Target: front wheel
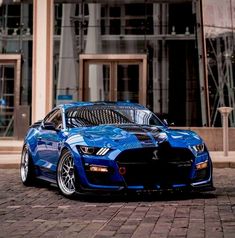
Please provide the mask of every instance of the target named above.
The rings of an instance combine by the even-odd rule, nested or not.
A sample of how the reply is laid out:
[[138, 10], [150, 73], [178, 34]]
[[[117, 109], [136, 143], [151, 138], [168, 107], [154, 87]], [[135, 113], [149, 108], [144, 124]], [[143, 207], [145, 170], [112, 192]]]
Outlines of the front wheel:
[[74, 161], [72, 156], [69, 151], [64, 151], [66, 152], [63, 152], [60, 159], [58, 163], [57, 170], [57, 184], [62, 194], [67, 197], [74, 197], [75, 193], [76, 193], [75, 182], [75, 176]]
[[20, 169], [20, 173], [21, 179], [23, 184], [27, 186], [33, 185], [35, 181], [35, 173], [32, 159], [28, 150], [27, 146], [24, 146], [22, 151], [21, 158]]

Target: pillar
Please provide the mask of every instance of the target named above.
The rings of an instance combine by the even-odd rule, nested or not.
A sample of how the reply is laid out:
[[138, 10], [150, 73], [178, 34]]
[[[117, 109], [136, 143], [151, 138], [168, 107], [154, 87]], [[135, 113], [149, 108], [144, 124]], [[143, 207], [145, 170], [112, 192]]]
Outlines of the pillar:
[[53, 21], [54, 23], [53, 14], [53, 0], [34, 0], [33, 3], [33, 64], [32, 87], [32, 123], [38, 120], [43, 119], [46, 114], [52, 109], [53, 103], [53, 59], [52, 55], [53, 49]]
[[[85, 53], [90, 54], [95, 54], [100, 53], [101, 45], [100, 25], [101, 9], [101, 5], [99, 4], [88, 4], [89, 10], [89, 16], [88, 29], [86, 45], [85, 49]], [[102, 68], [103, 68], [101, 64], [89, 64], [88, 68], [89, 74], [89, 100], [94, 101], [104, 100], [103, 78], [103, 72]]]
[[76, 60], [77, 52], [75, 47], [76, 43], [75, 34], [75, 27], [71, 23], [71, 17], [75, 17], [75, 8], [76, 10], [75, 4], [63, 4], [62, 23], [61, 36], [60, 40], [59, 67], [58, 73], [57, 94], [56, 92], [57, 100], [57, 104], [64, 103], [60, 100], [60, 96], [68, 96], [63, 102], [76, 101], [77, 99], [77, 88], [78, 84], [77, 82], [78, 68], [78, 64]]
[[220, 107], [219, 109], [218, 107], [218, 111], [221, 113], [222, 117], [223, 131], [223, 146], [224, 156], [228, 156], [229, 145], [228, 132], [228, 117], [231, 112], [234, 109], [230, 107]]

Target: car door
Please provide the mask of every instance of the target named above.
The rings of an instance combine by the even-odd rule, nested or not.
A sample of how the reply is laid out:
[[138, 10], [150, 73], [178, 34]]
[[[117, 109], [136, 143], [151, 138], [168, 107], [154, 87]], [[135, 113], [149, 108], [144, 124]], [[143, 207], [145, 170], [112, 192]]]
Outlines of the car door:
[[43, 121], [40, 129], [38, 135], [38, 159], [39, 157], [38, 164], [43, 174], [49, 177], [53, 176], [55, 174], [56, 170], [57, 163], [59, 155], [60, 148], [61, 142], [61, 135], [62, 137], [61, 129], [63, 128], [62, 117], [62, 113], [60, 109], [56, 109], [46, 117]]

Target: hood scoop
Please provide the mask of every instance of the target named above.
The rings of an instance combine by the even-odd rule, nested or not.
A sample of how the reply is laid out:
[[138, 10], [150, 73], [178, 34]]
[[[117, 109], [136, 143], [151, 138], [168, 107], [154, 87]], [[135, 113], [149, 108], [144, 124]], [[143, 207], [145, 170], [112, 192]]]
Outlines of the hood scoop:
[[133, 133], [138, 139], [141, 143], [142, 144], [146, 145], [150, 145], [152, 146], [154, 145], [152, 140], [149, 135], [148, 135], [144, 133]]
[[146, 129], [139, 126], [119, 126], [119, 128], [120, 128], [131, 134], [135, 135], [139, 141], [140, 141], [142, 145], [147, 146], [154, 146], [154, 143], [152, 139], [148, 134], [148, 130], [146, 130]]

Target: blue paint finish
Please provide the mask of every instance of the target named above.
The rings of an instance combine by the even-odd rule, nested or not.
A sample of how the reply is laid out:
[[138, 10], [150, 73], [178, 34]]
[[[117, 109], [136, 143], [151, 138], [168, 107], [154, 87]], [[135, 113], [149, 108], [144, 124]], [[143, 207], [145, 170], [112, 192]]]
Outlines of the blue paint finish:
[[204, 143], [203, 142], [203, 141], [195, 132], [188, 130], [168, 129], [164, 131], [166, 132], [168, 136], [168, 140], [173, 147], [183, 147], [183, 149], [186, 145], [187, 147], [196, 145]]
[[[170, 129], [163, 124], [157, 117], [141, 105], [127, 102], [78, 102], [76, 103], [64, 104], [57, 107], [62, 113], [62, 128], [58, 130], [44, 129], [43, 124], [48, 120], [47, 117], [41, 123], [37, 123], [31, 126], [28, 131], [24, 141], [28, 148], [34, 164], [36, 167], [36, 174], [39, 176], [43, 175], [45, 179], [55, 179], [56, 175], [57, 165], [63, 150], [69, 150], [74, 160], [75, 168], [84, 191], [87, 189], [102, 190], [119, 190], [126, 189], [139, 191], [144, 190], [164, 190], [166, 185], [162, 185], [163, 181], [158, 179], [154, 180], [149, 183], [143, 179], [143, 184], [128, 184], [128, 176], [129, 170], [135, 169], [137, 161], [134, 164], [126, 165], [127, 175], [122, 176], [119, 172], [119, 164], [117, 160], [125, 153], [144, 150], [148, 151], [160, 151], [163, 144], [167, 144], [172, 151], [177, 150], [189, 151], [187, 156], [190, 156], [191, 166], [188, 170], [188, 175], [184, 181], [177, 182], [169, 181], [169, 188], [179, 188], [186, 187], [190, 188], [192, 184], [196, 184], [199, 190], [201, 186], [197, 184], [197, 177], [196, 164], [206, 161], [208, 161], [208, 166], [211, 166], [211, 159], [206, 147], [204, 151], [198, 152], [193, 149], [193, 146], [199, 145], [205, 143], [195, 132], [187, 130], [180, 130]], [[128, 123], [102, 124], [102, 117], [110, 117], [104, 114], [98, 118], [101, 123], [93, 125], [85, 125], [71, 128], [66, 125], [67, 118], [66, 118], [68, 110], [91, 110], [87, 115], [88, 119], [95, 115], [92, 112], [92, 107], [97, 110], [106, 108], [119, 113], [117, 117], [121, 116], [130, 109], [132, 117], [140, 115], [144, 120], [145, 124], [137, 124], [143, 119], [139, 118]], [[108, 181], [100, 182], [90, 183], [85, 167], [90, 165], [107, 166], [111, 172], [107, 175]], [[187, 164], [183, 164], [185, 159], [182, 152], [182, 158], [176, 158], [182, 163], [179, 165], [175, 164], [174, 167], [170, 167], [160, 158], [159, 162], [154, 161], [159, 158], [151, 152], [147, 152], [149, 158], [147, 163], [159, 163], [163, 170], [166, 169], [163, 174], [168, 174], [168, 169], [178, 170], [183, 169], [187, 170]], [[79, 146], [95, 147], [97, 152], [102, 148], [109, 148], [108, 152], [104, 154], [84, 154], [79, 150]], [[212, 180], [212, 168], [209, 167], [204, 182], [199, 180], [203, 187], [207, 186], [208, 190], [213, 187]], [[143, 165], [143, 174], [137, 176], [148, 176], [148, 171], [144, 170], [152, 166]], [[125, 163], [131, 163], [136, 158], [130, 157]], [[172, 160], [170, 155], [164, 159]], [[163, 172], [158, 170], [156, 165], [156, 173]], [[168, 153], [167, 149], [164, 153]], [[153, 174], [151, 178], [156, 176]], [[98, 175], [94, 173], [94, 177]]]

